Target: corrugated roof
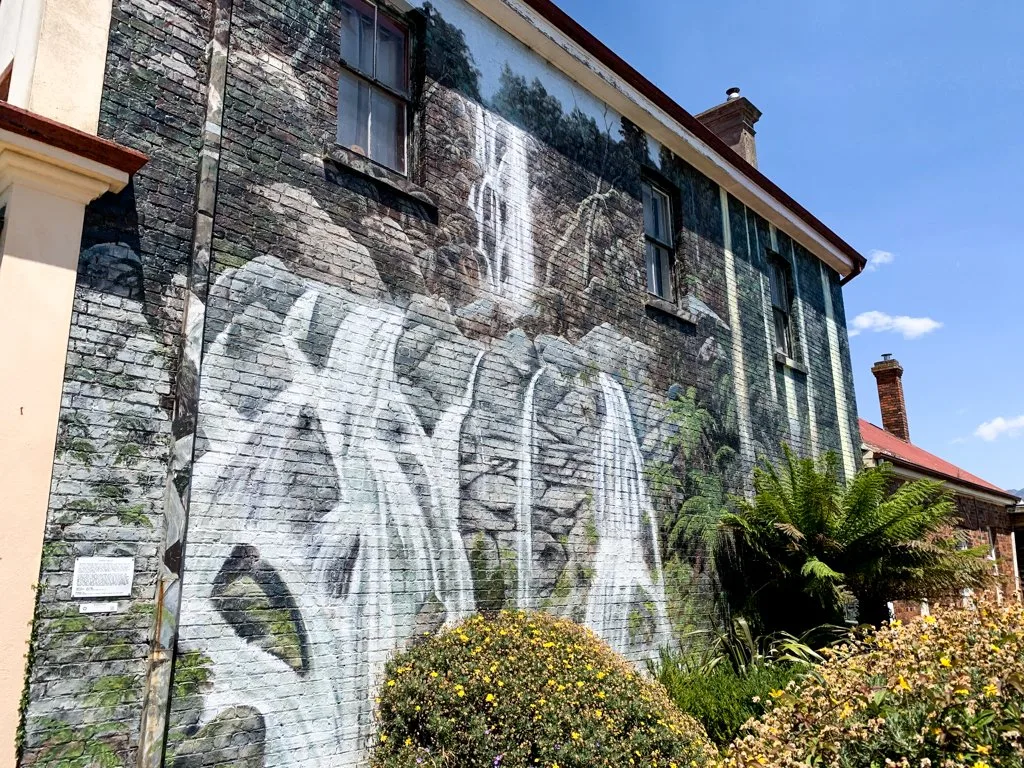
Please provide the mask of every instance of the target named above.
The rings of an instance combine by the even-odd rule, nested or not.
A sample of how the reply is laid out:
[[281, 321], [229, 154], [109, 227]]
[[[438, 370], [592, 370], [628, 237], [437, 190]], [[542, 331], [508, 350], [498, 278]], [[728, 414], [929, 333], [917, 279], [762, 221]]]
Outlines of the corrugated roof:
[[941, 479], [981, 489], [1006, 498], [1008, 502], [1020, 501], [1015, 495], [917, 446], [902, 440], [881, 428], [861, 418], [859, 423], [862, 440], [872, 452], [881, 457]]

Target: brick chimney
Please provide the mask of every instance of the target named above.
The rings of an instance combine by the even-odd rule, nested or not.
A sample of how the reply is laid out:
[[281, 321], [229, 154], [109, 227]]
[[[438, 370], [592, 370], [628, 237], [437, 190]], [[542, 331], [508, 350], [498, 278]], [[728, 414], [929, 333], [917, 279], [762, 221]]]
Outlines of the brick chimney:
[[909, 443], [909, 427], [902, 383], [903, 368], [891, 354], [883, 354], [882, 360], [874, 364], [872, 371], [876, 379], [882, 418], [882, 426], [887, 432]]
[[763, 114], [747, 98], [740, 95], [740, 88], [728, 88], [726, 101], [697, 115], [697, 119], [713, 132], [750, 164], [757, 168], [754, 126]]

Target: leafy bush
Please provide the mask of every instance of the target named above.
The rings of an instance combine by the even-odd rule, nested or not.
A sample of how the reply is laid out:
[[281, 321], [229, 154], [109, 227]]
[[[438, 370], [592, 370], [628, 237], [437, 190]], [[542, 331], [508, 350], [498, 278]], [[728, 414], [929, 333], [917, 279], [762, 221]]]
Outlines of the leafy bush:
[[688, 667], [675, 661], [664, 660], [660, 667], [658, 679], [665, 687], [671, 699], [682, 711], [702, 723], [709, 737], [719, 745], [727, 745], [739, 735], [742, 727], [748, 720], [762, 715], [770, 691], [783, 688], [802, 673], [806, 667], [786, 664], [759, 664], [738, 672], [729, 664], [720, 664], [709, 670]]
[[492, 617], [475, 616], [454, 628], [425, 640], [388, 662], [378, 704], [379, 736], [372, 758], [374, 768], [473, 766], [483, 768], [585, 768], [638, 765], [667, 768], [704, 764], [717, 754], [698, 723], [673, 707], [661, 686], [644, 678], [586, 628], [548, 614], [504, 611]]
[[725, 762], [727, 768], [827, 766], [831, 768], [870, 768], [893, 765], [908, 768], [1022, 768], [1024, 761], [1024, 607], [1015, 603], [999, 607], [985, 604], [973, 609], [947, 609], [905, 625], [896, 622], [826, 654], [828, 660], [802, 681], [771, 693], [767, 715], [749, 725], [749, 733], [729, 747]]
[[[702, 648], [701, 653], [662, 650], [658, 664], [651, 664], [651, 670], [679, 708], [702, 723], [711, 739], [721, 746], [735, 740], [746, 721], [765, 712], [764, 700], [770, 691], [782, 688], [824, 659], [805, 640], [783, 633], [755, 638], [746, 619], [738, 617], [709, 643], [705, 632], [692, 633], [698, 641], [693, 646]], [[820, 642], [846, 635], [839, 627], [821, 627], [813, 633]]]

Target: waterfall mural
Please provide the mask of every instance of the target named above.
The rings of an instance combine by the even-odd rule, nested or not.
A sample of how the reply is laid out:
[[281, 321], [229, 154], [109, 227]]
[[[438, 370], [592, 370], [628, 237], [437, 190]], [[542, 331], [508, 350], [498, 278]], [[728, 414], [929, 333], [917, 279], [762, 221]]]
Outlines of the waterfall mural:
[[[516, 108], [534, 103], [551, 107], [542, 87], [505, 69], [492, 100], [465, 98], [450, 90], [434, 93], [434, 108], [446, 109], [446, 170], [458, 210], [439, 221], [432, 248], [415, 258], [419, 234], [410, 215], [401, 233], [371, 215], [359, 225], [368, 232], [388, 229], [388, 239], [361, 240], [316, 203], [305, 188], [276, 183], [251, 190], [256, 200], [266, 199], [300, 252], [279, 258], [263, 255], [222, 271], [213, 289], [190, 516], [178, 658], [203, 683], [173, 697], [169, 765], [190, 768], [201, 753], [254, 766], [366, 765], [374, 731], [373, 702], [385, 660], [417, 637], [453, 624], [480, 609], [519, 608], [553, 611], [588, 625], [616, 650], [641, 666], [690, 625], [679, 620], [680, 588], [693, 567], [662, 552], [678, 503], [651, 487], [651, 472], [675, 460], [691, 424], [674, 418], [671, 405], [681, 388], [654, 371], [660, 353], [606, 317], [622, 285], [642, 281], [627, 234], [642, 221], [635, 196], [608, 183], [634, 170], [632, 150], [578, 109], [548, 132], [593, 173], [594, 182], [578, 188], [551, 168], [552, 155]], [[711, 309], [699, 324], [702, 365], [723, 367], [722, 322]], [[325, 253], [288, 216], [285, 200], [305, 200], [317, 228], [328, 233]], [[359, 281], [325, 280], [308, 266], [341, 258]], [[594, 138], [594, 146], [568, 142], [580, 134]]]
[[[814, 397], [819, 449], [855, 450], [835, 424], [857, 420], [841, 392], [853, 391], [837, 276], [779, 230], [776, 240], [800, 270], [807, 357], [842, 363], [809, 369], [815, 383], [788, 393], [773, 358], [763, 245], [770, 241], [769, 222], [729, 197], [726, 222], [718, 186], [461, 0], [421, 0], [410, 92], [409, 176], [401, 180], [334, 145], [338, 70], [337, 3], [284, 0], [216, 4], [218, 40], [228, 34], [226, 86], [209, 91], [204, 66], [192, 69], [164, 56], [167, 30], [208, 35], [206, 19], [170, 0], [160, 7], [174, 23], [132, 27], [127, 11], [112, 22], [109, 78], [117, 98], [104, 99], [106, 133], [139, 140], [152, 161], [121, 194], [96, 200], [87, 210], [46, 542], [26, 717], [24, 765], [51, 765], [69, 755], [122, 767], [160, 759], [169, 768], [365, 765], [374, 730], [374, 698], [384, 660], [398, 648], [475, 612], [521, 607], [556, 613], [587, 625], [637, 665], [722, 619], [712, 539], [729, 494], [749, 489], [737, 454], [740, 412], [759, 454], [795, 436], [785, 414]], [[676, 192], [678, 306], [652, 305], [645, 291], [641, 181], [649, 170]], [[136, 557], [135, 592], [119, 613], [82, 615], [68, 588], [75, 557], [106, 554]], [[219, 168], [197, 156], [206, 94], [223, 113]], [[162, 630], [179, 629], [172, 677], [159, 662], [148, 676], [154, 613]], [[210, 232], [191, 231], [196, 177], [214, 172], [215, 217], [195, 216]], [[184, 286], [206, 286], [207, 267], [212, 281], [207, 299], [191, 296], [188, 357], [176, 362]], [[181, 607], [153, 596], [157, 571], [181, 568]], [[738, 317], [728, 311], [723, 226], [731, 227]], [[197, 432], [172, 423], [173, 403], [198, 420]], [[176, 488], [165, 498], [168, 442], [172, 437]], [[830, 290], [835, 312], [816, 309], [818, 285]], [[176, 97], [153, 113], [169, 82]], [[743, 366], [733, 364], [740, 336]]]
[[[342, 752], [364, 760], [373, 725], [372, 702], [385, 659], [414, 636], [456, 622], [476, 610], [469, 558], [472, 523], [461, 508], [464, 487], [473, 483], [460, 446], [493, 433], [493, 417], [479, 406], [479, 388], [508, 357], [508, 337], [485, 348], [438, 319], [444, 302], [433, 302], [433, 320], [426, 321], [422, 305], [404, 308], [347, 294], [329, 286], [302, 283], [305, 288], [281, 316], [274, 335], [258, 345], [274, 395], [256, 403], [229, 386], [208, 390], [206, 398], [219, 404], [202, 421], [207, 448], [196, 464], [180, 637], [182, 653], [201, 653], [212, 676], [193, 730], [211, 726], [227, 713], [257, 712], [266, 767], [318, 765]], [[592, 537], [561, 537], [592, 574], [583, 620], [619, 651], [640, 662], [670, 640], [658, 542], [658, 520], [648, 495], [638, 434], [623, 383], [599, 368], [602, 356], [634, 344], [604, 325], [575, 345], [552, 337], [524, 341], [535, 349], [569, 348], [598, 375], [581, 375], [562, 364], [539, 362], [519, 378], [517, 441], [507, 447], [518, 459], [508, 503], [514, 510], [512, 569], [516, 573], [506, 606], [534, 608], [558, 587], [539, 564], [544, 545], [556, 528], [538, 518], [537, 497], [552, 491], [543, 477], [553, 449], [585, 452], [586, 480], [572, 491], [594, 504], [577, 506], [578, 524], [592, 528]], [[424, 333], [424, 321], [445, 328], [430, 348], [448, 350], [450, 368], [421, 373], [438, 381], [400, 377], [398, 361]], [[222, 329], [208, 351], [211, 365], [231, 365], [251, 339], [253, 317], [267, 315], [250, 307]], [[549, 434], [553, 394], [563, 401], [584, 398], [592, 415], [579, 424], [577, 442], [558, 445]], [[225, 294], [287, 269], [272, 258], [223, 275], [215, 293]], [[429, 406], [412, 394], [427, 389], [437, 396]]]
[[531, 207], [528, 156], [530, 138], [524, 131], [473, 102], [468, 102], [468, 109], [473, 130], [473, 157], [482, 174], [481, 180], [472, 186], [468, 204], [475, 217], [477, 233], [476, 249], [488, 289], [496, 297], [508, 302], [521, 315], [532, 306], [534, 275], [533, 219]]

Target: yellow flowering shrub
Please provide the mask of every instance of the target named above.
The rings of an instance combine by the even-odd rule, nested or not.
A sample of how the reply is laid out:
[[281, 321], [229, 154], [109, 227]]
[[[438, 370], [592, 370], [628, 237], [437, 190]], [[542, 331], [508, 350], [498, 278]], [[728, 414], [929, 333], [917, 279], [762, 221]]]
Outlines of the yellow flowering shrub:
[[644, 677], [586, 628], [549, 614], [504, 611], [491, 617], [475, 616], [452, 629], [427, 638], [388, 662], [377, 705], [378, 735], [372, 758], [373, 768], [449, 768], [584, 768], [640, 766], [655, 768], [693, 768], [718, 757], [699, 724], [676, 709], [660, 685]]
[[724, 760], [724, 768], [792, 768], [812, 766], [835, 768], [1022, 768], [1024, 758], [1024, 609], [1016, 602], [1000, 606], [984, 603], [975, 608], [937, 610], [934, 615], [905, 624], [896, 622], [825, 653], [828, 660], [804, 680], [771, 692], [767, 713], [746, 725], [748, 733], [730, 746]]

